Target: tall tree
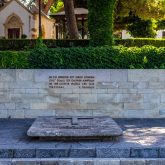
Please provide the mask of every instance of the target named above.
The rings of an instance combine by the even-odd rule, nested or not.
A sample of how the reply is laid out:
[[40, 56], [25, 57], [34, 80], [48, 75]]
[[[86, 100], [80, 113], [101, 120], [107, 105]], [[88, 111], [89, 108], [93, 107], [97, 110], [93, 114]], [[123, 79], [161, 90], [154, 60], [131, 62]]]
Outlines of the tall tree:
[[66, 17], [68, 30], [69, 34], [69, 38], [72, 39], [78, 39], [79, 37], [79, 33], [78, 31], [76, 19], [74, 11], [74, 4], [73, 0], [62, 0], [64, 1], [65, 15]]

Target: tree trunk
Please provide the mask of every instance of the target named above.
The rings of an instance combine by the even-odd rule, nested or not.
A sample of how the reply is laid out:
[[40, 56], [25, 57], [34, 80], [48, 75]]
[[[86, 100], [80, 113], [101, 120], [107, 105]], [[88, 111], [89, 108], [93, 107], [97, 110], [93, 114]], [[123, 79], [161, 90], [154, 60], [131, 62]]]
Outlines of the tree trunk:
[[48, 12], [53, 4], [58, 0], [48, 0], [48, 1], [45, 5], [43, 9], [43, 12], [46, 14], [48, 14]]
[[74, 11], [74, 4], [73, 0], [64, 0], [65, 16], [66, 14], [67, 25], [69, 33], [69, 38], [72, 39], [78, 39], [79, 37], [79, 33], [78, 31], [76, 19]]

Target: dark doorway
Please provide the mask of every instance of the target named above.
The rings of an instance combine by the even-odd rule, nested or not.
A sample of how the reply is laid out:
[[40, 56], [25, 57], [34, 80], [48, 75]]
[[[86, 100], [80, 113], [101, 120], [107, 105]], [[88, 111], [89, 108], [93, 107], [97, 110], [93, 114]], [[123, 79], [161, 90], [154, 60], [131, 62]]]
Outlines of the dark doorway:
[[8, 31], [8, 39], [19, 39], [20, 37], [20, 28], [9, 28]]

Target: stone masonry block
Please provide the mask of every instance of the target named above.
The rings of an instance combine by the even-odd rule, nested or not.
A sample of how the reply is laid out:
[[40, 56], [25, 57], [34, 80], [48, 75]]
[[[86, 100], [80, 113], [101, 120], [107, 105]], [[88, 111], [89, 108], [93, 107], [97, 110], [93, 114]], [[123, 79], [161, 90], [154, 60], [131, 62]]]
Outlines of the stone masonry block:
[[159, 103], [160, 105], [160, 94], [154, 93], [150, 94], [143, 94], [144, 100], [144, 102], [155, 103]]
[[13, 158], [13, 151], [10, 149], [0, 149], [0, 158]]
[[11, 160], [0, 160], [0, 165], [12, 165], [11, 162], [12, 164]]
[[1, 69], [0, 72], [0, 82], [12, 82], [16, 80], [16, 70], [12, 69]]
[[14, 158], [35, 158], [36, 157], [36, 153], [35, 149], [14, 149]]
[[24, 110], [19, 109], [17, 110], [8, 110], [7, 113], [8, 117], [11, 118], [24, 118], [25, 117], [24, 114]]
[[36, 149], [36, 157], [39, 158], [57, 158], [64, 157], [62, 158], [67, 157], [68, 157], [69, 151], [69, 149], [63, 148], [59, 148], [55, 149]]
[[23, 109], [21, 110], [29, 110], [30, 108], [30, 103], [20, 102], [17, 102], [15, 103], [16, 107], [17, 110]]
[[129, 94], [127, 93], [131, 94], [135, 94], [138, 93], [138, 89], [133, 89], [129, 88], [125, 89], [127, 88], [123, 89], [108, 89], [108, 93], [111, 94]]
[[124, 109], [127, 110], [152, 110], [158, 108], [158, 104], [156, 103], [124, 103]]
[[159, 110], [155, 110], [157, 109], [153, 110], [125, 110], [122, 112], [123, 116], [121, 117], [130, 118], [154, 118], [159, 116]]
[[98, 89], [115, 89], [119, 88], [119, 86], [118, 82], [106, 82], [100, 81], [102, 82], [97, 82], [96, 87]]
[[98, 94], [97, 97], [97, 103], [101, 104], [99, 103], [105, 104], [106, 103], [110, 103], [114, 102], [114, 100], [115, 94]]
[[165, 74], [163, 70], [159, 70], [151, 69], [150, 70], [144, 69], [131, 69], [133, 70], [128, 70], [128, 81], [134, 81], [132, 82], [136, 81], [134, 82], [139, 81], [151, 81], [155, 82], [164, 81], [165, 79], [164, 73]]
[[97, 103], [97, 94], [80, 94], [80, 103], [84, 104], [89, 103]]
[[93, 160], [89, 160], [85, 159], [85, 160], [80, 159], [80, 160], [77, 159], [70, 162], [75, 165], [94, 165], [94, 164]]
[[87, 109], [87, 105], [86, 104], [72, 103], [66, 103], [52, 104], [49, 103], [48, 106], [49, 109], [62, 110], [68, 110], [66, 111], [71, 110], [82, 110]]
[[80, 110], [66, 109], [61, 110], [63, 109], [59, 110], [55, 110], [55, 115], [58, 116], [92, 116], [93, 114], [91, 110]]
[[124, 117], [122, 115], [122, 111], [118, 110], [112, 110], [108, 109], [110, 110], [93, 110], [93, 116], [109, 116], [113, 118], [119, 118]]
[[40, 165], [59, 165], [60, 164], [58, 159], [54, 159], [56, 160], [52, 159], [52, 160], [48, 159], [44, 158], [46, 159], [40, 161]]
[[79, 103], [79, 94], [61, 94], [61, 103]]
[[39, 90], [37, 89], [26, 89], [26, 93], [29, 94], [38, 94], [39, 92]]
[[160, 158], [165, 158], [165, 148], [160, 148], [160, 149], [159, 153], [160, 151], [159, 155], [160, 153]]
[[133, 88], [138, 89], [147, 89], [149, 85], [149, 82], [134, 82]]
[[43, 110], [46, 109], [44, 110], [48, 109], [48, 104], [46, 103], [31, 103], [30, 108], [31, 109], [37, 110], [37, 109], [39, 110]]
[[121, 164], [119, 165], [146, 165], [146, 160], [144, 159], [121, 159]]
[[15, 94], [25, 94], [26, 93], [26, 89], [13, 89]]
[[101, 103], [103, 104], [99, 103], [101, 104], [97, 103], [95, 104], [87, 104], [87, 108], [93, 110], [102, 110], [113, 111], [117, 110], [115, 111], [122, 110], [123, 110], [123, 103], [108, 103], [110, 104], [106, 103], [105, 104]]
[[159, 150], [156, 148], [135, 148], [131, 149], [131, 157], [134, 158], [158, 158], [158, 154]]
[[148, 159], [150, 160], [146, 160], [146, 165], [165, 165], [165, 159]]
[[96, 99], [98, 99], [98, 103], [110, 103], [114, 102], [112, 103], [116, 103], [129, 102], [127, 103], [132, 102], [143, 102], [143, 95], [141, 94], [136, 94], [138, 93], [134, 94], [122, 94], [118, 93], [120, 94], [98, 94], [98, 98]]
[[118, 88], [121, 89], [133, 89], [133, 82], [119, 82], [118, 84]]
[[51, 94], [72, 94], [73, 93], [72, 89], [67, 89], [63, 88], [65, 89], [48, 89], [48, 93]]
[[38, 161], [31, 159], [25, 160], [17, 159], [13, 159], [12, 161], [12, 165], [40, 165], [40, 161]]
[[17, 69], [16, 71], [17, 81], [33, 81], [34, 79], [34, 70], [30, 69], [26, 70], [27, 69]]
[[61, 95], [59, 94], [53, 94], [55, 95], [50, 95], [46, 96], [46, 102], [49, 103], [57, 104], [61, 102], [60, 101]]
[[113, 158], [114, 159], [103, 158], [105, 159], [101, 158], [102, 159], [97, 158], [95, 159], [94, 160], [94, 165], [120, 165], [120, 160], [119, 159], [115, 159]]
[[76, 158], [81, 158], [79, 157], [83, 158], [87, 158], [96, 157], [96, 152], [95, 148], [71, 148], [70, 152], [69, 153], [69, 157]]
[[85, 89], [77, 88], [73, 88], [72, 90], [73, 94], [83, 94], [88, 93], [86, 94], [91, 94], [93, 89]]
[[164, 89], [165, 87], [165, 86], [164, 82], [158, 82], [150, 81], [149, 84], [148, 88], [151, 89], [155, 89], [153, 90], [160, 89]]
[[114, 69], [110, 70], [110, 79], [111, 81], [124, 82], [128, 81], [128, 70], [118, 69]]
[[130, 157], [130, 149], [124, 148], [97, 148], [96, 151], [97, 158], [126, 158]]
[[165, 116], [165, 109], [160, 109], [159, 112], [160, 117], [161, 116]]
[[0, 103], [0, 110], [4, 110], [5, 108], [5, 104], [4, 103]]
[[0, 110], [0, 118], [7, 118], [8, 114], [7, 116], [7, 110]]
[[161, 102], [164, 103], [165, 103], [165, 94], [163, 94], [165, 93], [161, 94]]
[[107, 94], [108, 93], [108, 89], [92, 89], [92, 95], [93, 93], [96, 94]]
[[5, 109], [9, 110], [13, 110], [17, 108], [16, 107], [15, 103], [5, 103]]
[[46, 110], [25, 110], [25, 118], [37, 118], [39, 116], [54, 116], [55, 115], [55, 111], [53, 110], [48, 109]]

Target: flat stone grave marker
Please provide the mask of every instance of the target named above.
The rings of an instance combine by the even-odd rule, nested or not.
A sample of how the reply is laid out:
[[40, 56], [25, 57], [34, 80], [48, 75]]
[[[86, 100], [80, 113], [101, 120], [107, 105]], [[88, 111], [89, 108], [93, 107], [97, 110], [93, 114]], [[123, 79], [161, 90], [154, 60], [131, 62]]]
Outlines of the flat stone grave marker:
[[39, 137], [42, 139], [66, 140], [73, 140], [98, 139], [102, 140], [107, 139], [114, 139], [122, 135], [122, 131], [121, 129], [113, 119], [109, 117], [38, 117], [29, 129], [27, 133], [28, 136], [33, 137]]

